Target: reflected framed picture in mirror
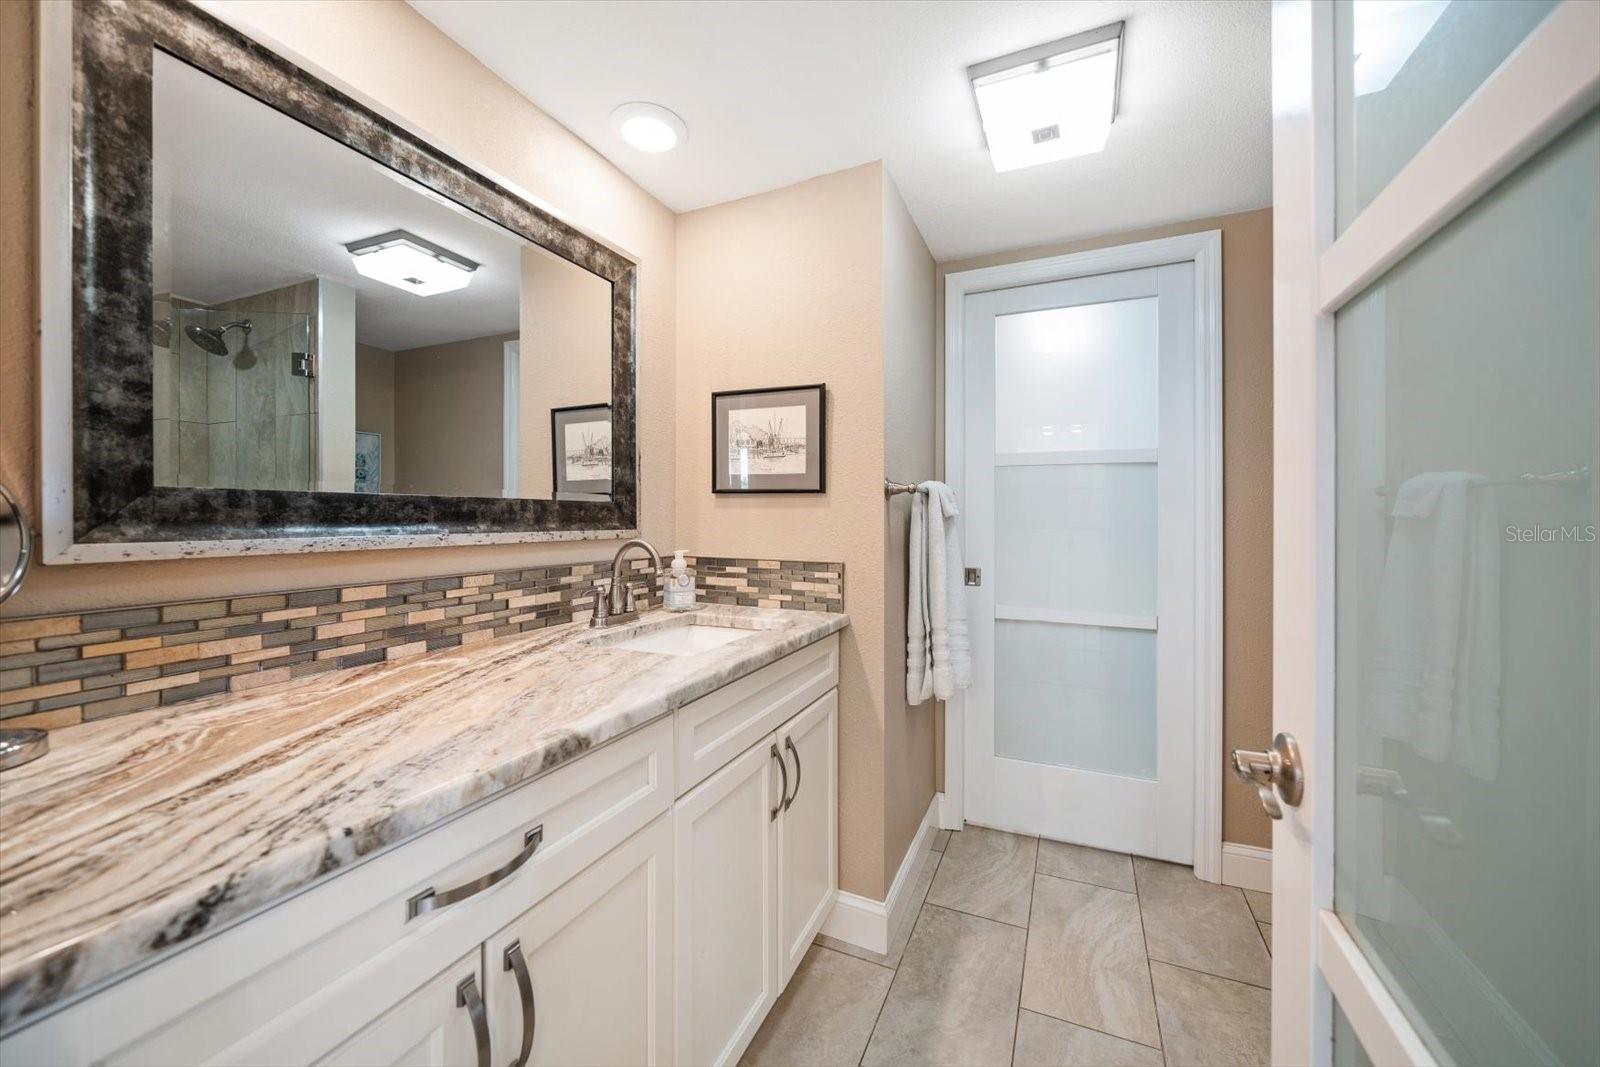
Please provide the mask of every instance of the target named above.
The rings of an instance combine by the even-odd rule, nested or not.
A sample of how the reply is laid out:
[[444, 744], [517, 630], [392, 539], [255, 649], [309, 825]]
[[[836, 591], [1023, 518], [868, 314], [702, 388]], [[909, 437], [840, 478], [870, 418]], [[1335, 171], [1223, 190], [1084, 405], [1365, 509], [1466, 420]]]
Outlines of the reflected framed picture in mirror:
[[551, 409], [553, 484], [557, 499], [603, 499], [610, 495], [612, 484], [612, 417], [610, 404], [592, 404]]
[[826, 386], [819, 384], [806, 386], [715, 392], [712, 397], [712, 468], [714, 493], [823, 493], [826, 488]]

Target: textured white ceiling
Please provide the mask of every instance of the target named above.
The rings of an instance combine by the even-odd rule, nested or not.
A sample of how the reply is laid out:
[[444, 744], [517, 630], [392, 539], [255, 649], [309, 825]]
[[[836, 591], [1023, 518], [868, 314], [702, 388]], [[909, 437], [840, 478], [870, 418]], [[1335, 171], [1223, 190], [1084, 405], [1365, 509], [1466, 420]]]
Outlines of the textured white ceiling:
[[[413, 7], [677, 212], [715, 204], [882, 158], [936, 257], [940, 260], [1265, 206], [1270, 202], [1270, 12], [1266, 0], [988, 0], [984, 2], [697, 2], [693, 0], [540, 0], [515, 4], [487, 0], [410, 0]], [[969, 64], [1122, 19], [1127, 21], [1120, 111], [1104, 153], [996, 175], [985, 151], [965, 70]], [[673, 152], [653, 157], [628, 147], [608, 124], [612, 109], [632, 99], [656, 102], [677, 111], [689, 125], [689, 140]]]

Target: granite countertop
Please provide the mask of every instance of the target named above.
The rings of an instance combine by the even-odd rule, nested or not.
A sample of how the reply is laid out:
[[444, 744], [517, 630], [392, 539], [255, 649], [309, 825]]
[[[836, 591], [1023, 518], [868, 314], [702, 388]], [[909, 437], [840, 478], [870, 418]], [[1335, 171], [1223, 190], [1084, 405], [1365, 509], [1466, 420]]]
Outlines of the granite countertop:
[[0, 776], [0, 1030], [97, 982], [248, 915], [325, 876], [399, 842], [502, 790], [520, 784], [848, 625], [845, 614], [707, 605], [697, 620], [753, 630], [753, 635], [693, 656], [674, 656], [609, 647], [627, 632], [660, 627], [673, 619], [659, 612], [612, 632], [571, 624], [393, 663], [330, 673], [54, 731], [48, 756]]

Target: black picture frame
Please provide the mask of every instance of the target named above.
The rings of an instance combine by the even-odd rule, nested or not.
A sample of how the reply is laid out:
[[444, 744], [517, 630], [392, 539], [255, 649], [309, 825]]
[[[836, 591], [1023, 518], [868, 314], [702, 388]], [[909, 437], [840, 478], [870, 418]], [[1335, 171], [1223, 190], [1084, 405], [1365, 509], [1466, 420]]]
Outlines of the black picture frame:
[[[185, 0], [127, 4], [89, 3], [71, 5], [72, 122], [71, 201], [71, 278], [49, 282], [71, 285], [72, 411], [46, 411], [45, 419], [71, 419], [71, 553], [79, 546], [121, 546], [129, 543], [250, 541], [262, 552], [477, 543], [511, 534], [539, 540], [566, 531], [631, 531], [637, 526], [636, 345], [637, 267], [633, 261], [507, 189]], [[257, 489], [167, 487], [155, 484], [152, 408], [153, 63], [156, 51], [172, 56], [607, 281], [611, 287], [612, 486], [608, 499], [583, 501]]]
[[[827, 392], [825, 383], [807, 385], [719, 391], [713, 392], [711, 400], [711, 456], [713, 494], [820, 494], [826, 492], [827, 452]], [[736, 478], [733, 468], [734, 434], [747, 431], [750, 440], [739, 450], [744, 469]], [[753, 463], [765, 462], [791, 469], [796, 454], [804, 456], [804, 471], [752, 469]], [[804, 408], [804, 430], [792, 422], [793, 416], [778, 416], [776, 409]], [[740, 431], [734, 430], [733, 414], [743, 411], [756, 412]], [[777, 455], [762, 455], [767, 448], [776, 451]]]
[[610, 437], [607, 442], [607, 475], [604, 479], [572, 480], [567, 478], [565, 458], [564, 428], [570, 424], [580, 422], [604, 422], [610, 425], [612, 421], [611, 406], [609, 402], [551, 408], [551, 438], [552, 490], [557, 499], [579, 499], [570, 494], [608, 496], [611, 491], [612, 480], [610, 474]]

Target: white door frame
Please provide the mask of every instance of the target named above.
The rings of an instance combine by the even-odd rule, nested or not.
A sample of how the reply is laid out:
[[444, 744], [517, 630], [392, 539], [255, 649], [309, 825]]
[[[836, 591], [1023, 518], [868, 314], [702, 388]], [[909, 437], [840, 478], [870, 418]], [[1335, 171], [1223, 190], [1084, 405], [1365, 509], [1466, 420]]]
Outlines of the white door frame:
[[[1195, 467], [1199, 478], [1195, 512], [1196, 564], [1196, 674], [1194, 871], [1198, 877], [1214, 882], [1221, 879], [1222, 699], [1222, 321], [1221, 230], [1208, 231], [948, 274], [945, 280], [945, 468], [947, 480], [962, 500], [967, 497], [964, 481], [965, 422], [963, 346], [966, 296], [975, 293], [1185, 262], [1194, 263], [1195, 351], [1196, 362]], [[942, 828], [960, 829], [964, 819], [965, 694], [958, 692], [945, 705], [944, 793], [939, 816]]]
[[1600, 34], [1600, 3], [1568, 0], [1545, 20], [1347, 227], [1335, 236], [1335, 46], [1333, 6], [1325, 0], [1273, 0], [1274, 394], [1273, 729], [1297, 736], [1305, 765], [1305, 799], [1274, 825], [1273, 900], [1272, 1063], [1330, 1064], [1334, 996], [1375, 1063], [1434, 1064], [1425, 1042], [1332, 910], [1334, 877], [1332, 784], [1334, 780], [1335, 526], [1334, 314], [1382, 274], [1452, 220], [1503, 177], [1600, 102], [1600, 63], [1592, 44]]

